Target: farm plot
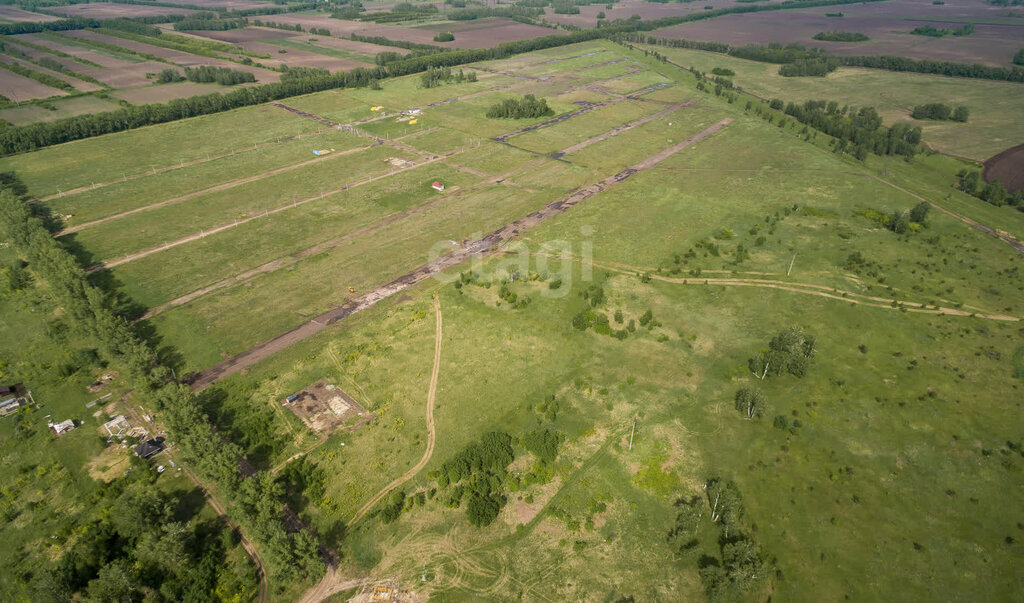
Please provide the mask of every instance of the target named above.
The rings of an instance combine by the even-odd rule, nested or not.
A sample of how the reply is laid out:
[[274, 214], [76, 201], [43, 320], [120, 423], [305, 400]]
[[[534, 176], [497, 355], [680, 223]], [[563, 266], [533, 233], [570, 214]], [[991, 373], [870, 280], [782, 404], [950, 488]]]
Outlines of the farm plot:
[[50, 15], [26, 11], [10, 5], [0, 6], [0, 19], [12, 22], [46, 22], [58, 20], [60, 18]]
[[45, 203], [55, 215], [66, 216], [65, 226], [78, 228], [93, 221], [182, 199], [185, 195], [195, 195], [216, 187], [227, 188], [264, 177], [292, 166], [322, 162], [330, 159], [330, 154], [317, 157], [312, 150], [332, 150], [339, 152], [370, 145], [367, 140], [345, 131], [329, 130], [295, 140], [277, 142], [252, 150], [205, 161], [185, 169], [170, 170], [114, 182], [106, 186], [86, 189], [79, 192], [51, 198]]
[[261, 64], [277, 68], [283, 66], [321, 67], [333, 72], [347, 70], [357, 67], [367, 67], [373, 64], [374, 57], [327, 47], [316, 46], [311, 40], [319, 41], [320, 37], [312, 37], [308, 34], [290, 35], [280, 30], [254, 27], [223, 31], [194, 31], [189, 33], [197, 37], [238, 45], [247, 52], [270, 56], [260, 60]]
[[339, 428], [351, 423], [364, 424], [373, 419], [372, 413], [368, 413], [354, 398], [333, 383], [321, 380], [286, 398], [281, 405], [293, 413], [311, 430], [321, 435], [326, 435]]
[[54, 55], [37, 49], [19, 45], [19, 49], [27, 55], [35, 59], [46, 58], [57, 61], [69, 70], [89, 76], [113, 88], [125, 88], [150, 85], [152, 81], [151, 77], [168, 66], [154, 61], [130, 61], [117, 59], [78, 47], [60, 44], [49, 39], [26, 34], [16, 36], [15, 39], [68, 54], [80, 60]]
[[104, 89], [103, 87], [91, 82], [84, 81], [78, 78], [65, 74], [60, 73], [24, 60], [17, 59], [6, 55], [0, 55], [0, 62], [10, 65], [17, 65], [68, 83], [78, 92], [91, 92]]
[[615, 127], [636, 120], [664, 109], [664, 106], [636, 101], [627, 100], [600, 107], [548, 127], [537, 129], [509, 139], [514, 145], [543, 154], [552, 154], [580, 142], [609, 131]]
[[174, 14], [189, 14], [196, 12], [191, 9], [133, 4], [124, 4], [101, 2], [48, 7], [51, 11], [70, 17], [78, 17], [102, 19], [145, 17], [160, 16]]
[[171, 63], [185, 67], [193, 67], [207, 65], [226, 67], [236, 70], [250, 72], [255, 76], [258, 83], [275, 82], [280, 80], [280, 73], [254, 67], [211, 58], [125, 39], [85, 30], [74, 30], [61, 34], [65, 37], [71, 37], [89, 41], [93, 41], [116, 45], [133, 51], [150, 54], [166, 60]]
[[108, 100], [88, 95], [68, 98], [58, 98], [48, 102], [57, 110], [51, 110], [34, 104], [21, 106], [0, 110], [0, 118], [16, 126], [39, 122], [51, 121], [84, 114], [116, 110], [120, 106]]
[[17, 102], [33, 99], [66, 96], [66, 92], [46, 85], [4, 69], [0, 69], [0, 95]]
[[455, 41], [443, 45], [459, 48], [490, 48], [500, 43], [556, 34], [557, 31], [536, 25], [521, 23], [505, 18], [488, 18], [469, 21], [432, 23], [416, 26], [416, 29], [426, 30], [433, 33], [449, 31], [455, 35]]
[[67, 236], [86, 249], [92, 261], [106, 260], [144, 250], [193, 235], [199, 236], [203, 231], [227, 225], [234, 222], [297, 204], [366, 179], [388, 173], [394, 169], [386, 160], [394, 157], [413, 161], [415, 156], [391, 148], [375, 147], [353, 154], [336, 153], [327, 156], [325, 160], [223, 190], [202, 195], [183, 202], [125, 216]]
[[[653, 36], [713, 41], [736, 45], [751, 43], [796, 43], [823, 47], [836, 54], [857, 55], [896, 55], [922, 59], [944, 60], [1005, 66], [1024, 40], [1024, 23], [993, 25], [979, 22], [970, 36], [948, 36], [939, 38], [909, 34], [910, 30], [922, 25], [931, 24], [937, 27], [959, 27], [959, 21], [943, 21], [941, 17], [925, 21], [917, 16], [911, 18], [873, 13], [850, 13], [842, 19], [825, 17], [824, 12], [836, 12], [831, 9], [815, 9], [806, 11], [781, 11], [728, 15], [710, 20], [684, 24], [654, 31]], [[813, 34], [836, 29], [862, 33], [870, 37], [871, 41], [856, 43], [819, 42], [812, 40]], [[904, 1], [906, 11], [913, 11], [912, 6], [925, 3]]]
[[[220, 360], [289, 329], [354, 296], [347, 292], [347, 286], [360, 291], [388, 282], [430, 259], [457, 248], [460, 241], [494, 229], [541, 207], [553, 198], [546, 194], [535, 194], [498, 185], [463, 196], [451, 196], [429, 211], [383, 227], [369, 236], [356, 238], [349, 243], [298, 263], [293, 269], [268, 273], [245, 286], [226, 289], [201, 298], [185, 306], [168, 310], [150, 321], [165, 341], [183, 352], [192, 370], [203, 368]], [[254, 325], [249, 314], [237, 308], [262, 308], [260, 324]]]
[[318, 257], [333, 248], [349, 244], [360, 236], [369, 236], [387, 224], [404, 222], [409, 216], [431, 210], [447, 198], [430, 188], [431, 181], [442, 180], [450, 185], [448, 194], [465, 195], [467, 190], [479, 184], [479, 178], [439, 163], [423, 166], [345, 191], [277, 215], [271, 220], [256, 220], [205, 238], [118, 266], [110, 270], [133, 298], [153, 309], [163, 310], [192, 301], [219, 289], [243, 285], [265, 273], [294, 269], [295, 264], [305, 259]]
[[[109, 184], [125, 178], [163, 169], [175, 169], [185, 164], [246, 151], [261, 144], [317, 131], [322, 125], [272, 106], [263, 105], [87, 139], [46, 148], [37, 152], [0, 159], [1, 168], [16, 171], [34, 196], [41, 197], [78, 188]], [[90, 162], [83, 162], [82, 157], [88, 157]]]
[[[586, 28], [595, 27], [600, 20], [597, 17], [598, 13], [605, 13], [604, 21], [609, 22], [619, 19], [628, 19], [635, 15], [640, 15], [641, 19], [648, 20], [683, 15], [704, 11], [709, 6], [716, 9], [736, 7], [735, 0], [711, 0], [704, 2], [677, 3], [649, 2], [642, 0], [627, 0], [626, 2], [616, 3], [610, 7], [600, 4], [582, 5], [578, 14], [570, 15], [554, 13], [551, 9], [546, 10], [545, 19], [560, 24]], [[776, 2], [779, 0], [767, 0], [764, 4]]]
[[158, 85], [122, 90], [110, 93], [110, 96], [135, 104], [165, 103], [170, 100], [214, 93], [230, 91], [230, 88], [213, 83], [178, 82], [178, 83]]

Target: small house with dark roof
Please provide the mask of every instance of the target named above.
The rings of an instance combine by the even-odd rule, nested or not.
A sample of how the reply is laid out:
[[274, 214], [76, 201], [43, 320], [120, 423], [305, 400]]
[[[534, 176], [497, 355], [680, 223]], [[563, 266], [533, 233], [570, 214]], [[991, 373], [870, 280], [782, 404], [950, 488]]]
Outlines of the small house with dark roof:
[[144, 459], [148, 459], [159, 453], [164, 449], [163, 438], [159, 437], [160, 438], [151, 439], [144, 442], [135, 447], [135, 451], [138, 456]]
[[16, 384], [14, 385], [6, 385], [0, 386], [0, 416], [4, 416], [16, 411], [20, 406], [25, 405], [28, 401], [27, 392], [22, 384]]

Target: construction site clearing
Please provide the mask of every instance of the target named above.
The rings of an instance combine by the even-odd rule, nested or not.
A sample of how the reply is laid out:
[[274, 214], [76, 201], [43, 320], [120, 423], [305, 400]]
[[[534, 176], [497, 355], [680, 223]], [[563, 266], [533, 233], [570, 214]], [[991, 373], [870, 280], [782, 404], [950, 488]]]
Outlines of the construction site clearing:
[[374, 416], [340, 388], [323, 380], [321, 380], [286, 398], [281, 404], [292, 411], [305, 425], [318, 434], [327, 435], [339, 428], [346, 427], [351, 432], [372, 420]]

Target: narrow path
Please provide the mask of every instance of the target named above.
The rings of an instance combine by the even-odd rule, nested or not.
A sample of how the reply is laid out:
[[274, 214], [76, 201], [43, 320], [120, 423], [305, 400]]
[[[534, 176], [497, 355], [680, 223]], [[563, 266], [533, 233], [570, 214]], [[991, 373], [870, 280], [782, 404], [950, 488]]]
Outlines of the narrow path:
[[268, 584], [265, 569], [253, 543], [247, 539], [241, 529], [231, 520], [223, 506], [219, 502], [203, 485], [197, 477], [183, 464], [179, 462], [179, 465], [188, 478], [203, 494], [205, 499], [228, 526], [238, 534], [240, 543], [253, 562], [257, 571], [260, 580], [259, 585], [258, 599], [259, 603], [266, 603], [268, 596]]
[[57, 232], [55, 236], [60, 236], [80, 231], [101, 224], [136, 214], [187, 201], [200, 196], [230, 189], [245, 184], [253, 182], [342, 156], [367, 150], [376, 145], [370, 145], [351, 149], [326, 155], [312, 159], [274, 169], [247, 177], [234, 180], [158, 202], [129, 210], [73, 226], [69, 227]]
[[[744, 286], [776, 289], [833, 299], [849, 303], [884, 309], [909, 312], [970, 317], [1007, 322], [1021, 322], [1021, 317], [981, 312], [971, 312], [959, 309], [939, 306], [918, 302], [873, 296], [840, 289], [836, 287], [811, 283], [760, 278], [725, 278], [696, 276], [685, 278], [657, 275], [654, 270], [620, 263], [590, 260], [594, 266], [624, 274], [634, 275], [638, 273], [644, 273], [652, 279], [669, 283], [687, 285], [699, 285]], [[554, 254], [536, 254], [559, 259], [566, 259], [583, 263], [583, 258]], [[504, 252], [514, 256], [516, 252]], [[722, 271], [704, 271], [708, 272], [724, 272]]]
[[435, 425], [433, 415], [441, 355], [442, 333], [442, 317], [440, 303], [436, 293], [433, 297], [433, 303], [436, 319], [435, 344], [432, 371], [428, 391], [426, 406], [426, 424], [428, 432], [428, 436], [426, 448], [422, 457], [418, 463], [404, 474], [394, 480], [380, 491], [359, 509], [346, 525], [349, 529], [357, 522], [390, 492], [410, 480], [426, 466], [433, 454], [435, 442]]
[[169, 249], [219, 233], [245, 224], [252, 221], [268, 217], [345, 191], [354, 188], [375, 182], [393, 175], [439, 161], [456, 153], [452, 151], [449, 155], [439, 156], [399, 168], [324, 192], [318, 195], [298, 200], [240, 219], [208, 229], [171, 241], [116, 258], [99, 262], [85, 269], [86, 274], [114, 267]]
[[82, 186], [38, 198], [36, 202], [44, 202], [87, 191], [166, 172], [185, 168], [239, 154], [258, 150], [267, 146], [284, 142], [298, 140], [322, 134], [327, 130], [319, 130], [292, 136], [283, 137], [273, 140], [255, 144], [251, 147], [246, 147], [242, 149], [216, 155], [209, 155], [205, 158], [201, 158], [188, 161], [182, 161], [177, 164], [156, 168], [152, 168], [130, 175], [126, 175], [120, 179]]
[[568, 147], [554, 154], [553, 157], [560, 158], [566, 155], [582, 149], [634, 128], [645, 124], [680, 109], [691, 105], [697, 101], [697, 99], [691, 99], [685, 102], [673, 104], [658, 112], [631, 122], [616, 127], [606, 132]]
[[279, 351], [314, 335], [344, 318], [372, 307], [381, 301], [422, 281], [435, 274], [457, 265], [472, 257], [488, 253], [501, 244], [518, 236], [521, 232], [565, 211], [633, 175], [650, 168], [674, 154], [716, 133], [732, 122], [732, 118], [725, 118], [701, 132], [603, 180], [575, 191], [563, 199], [552, 202], [542, 208], [452, 252], [420, 267], [355, 299], [334, 308], [288, 331], [197, 373], [189, 385], [197, 391], [275, 354]]

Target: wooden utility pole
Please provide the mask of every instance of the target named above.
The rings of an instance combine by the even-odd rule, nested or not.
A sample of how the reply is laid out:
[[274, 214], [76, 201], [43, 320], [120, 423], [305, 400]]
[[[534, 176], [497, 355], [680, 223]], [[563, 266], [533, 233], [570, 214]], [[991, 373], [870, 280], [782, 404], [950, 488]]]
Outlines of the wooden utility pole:
[[629, 444], [629, 450], [633, 449], [632, 448], [633, 438], [635, 430], [636, 423], [636, 419], [634, 419], [633, 425], [631, 431], [630, 439]]
[[790, 276], [791, 271], [795, 262], [795, 259], [797, 254], [795, 252], [792, 258], [791, 262], [787, 271], [787, 277]]

